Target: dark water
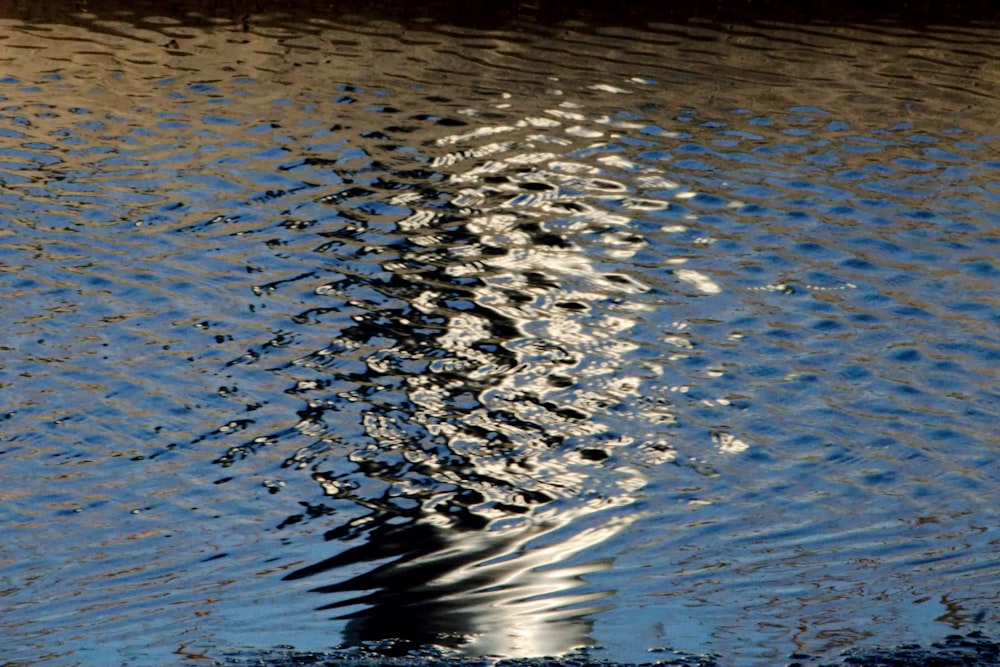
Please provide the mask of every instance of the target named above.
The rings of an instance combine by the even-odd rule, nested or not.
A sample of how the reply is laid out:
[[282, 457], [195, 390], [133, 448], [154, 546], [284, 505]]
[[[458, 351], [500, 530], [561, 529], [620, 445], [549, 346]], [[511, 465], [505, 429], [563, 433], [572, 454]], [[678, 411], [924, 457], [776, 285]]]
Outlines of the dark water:
[[0, 641], [12, 664], [198, 664], [241, 648], [379, 646], [391, 654], [429, 646], [460, 655], [539, 656], [591, 646], [601, 658], [637, 662], [679, 652], [718, 654], [726, 665], [781, 664], [793, 652], [829, 657], [848, 647], [928, 641], [956, 632], [1000, 630], [1000, 429], [1000, 121], [1000, 23], [990, 19], [935, 24], [717, 21], [691, 16], [612, 23], [585, 13], [544, 24], [525, 7], [493, 23], [342, 13], [259, 14], [76, 5], [49, 13], [4, 5], [0, 44]]

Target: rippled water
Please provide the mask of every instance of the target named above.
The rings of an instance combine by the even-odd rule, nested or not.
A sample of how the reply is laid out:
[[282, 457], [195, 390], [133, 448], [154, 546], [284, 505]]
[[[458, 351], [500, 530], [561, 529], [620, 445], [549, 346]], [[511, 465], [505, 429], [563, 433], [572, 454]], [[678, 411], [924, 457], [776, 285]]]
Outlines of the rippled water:
[[954, 631], [998, 632], [1000, 418], [1000, 261], [1000, 23], [985, 20], [911, 28], [895, 23], [712, 22], [694, 18], [612, 24], [580, 17], [550, 24], [522, 12], [488, 27], [395, 17], [100, 10], [50, 13], [5, 7], [0, 32], [0, 464], [3, 538], [0, 544], [0, 632], [9, 662], [66, 664], [198, 664], [237, 648], [357, 646], [392, 639], [395, 652], [431, 645], [464, 655], [550, 656], [591, 645], [602, 658], [642, 662], [672, 651], [717, 654], [725, 664], [777, 664], [794, 652], [828, 657], [849, 646], [933, 640]]

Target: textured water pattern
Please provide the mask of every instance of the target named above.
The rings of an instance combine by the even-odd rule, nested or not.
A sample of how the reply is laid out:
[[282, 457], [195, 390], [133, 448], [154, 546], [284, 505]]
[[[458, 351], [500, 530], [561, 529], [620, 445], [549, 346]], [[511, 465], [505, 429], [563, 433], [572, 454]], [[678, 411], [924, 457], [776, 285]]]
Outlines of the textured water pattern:
[[776, 664], [792, 654], [834, 655], [845, 648], [933, 640], [955, 632], [998, 632], [1000, 437], [1000, 265], [1000, 26], [989, 23], [931, 27], [651, 22], [626, 28], [571, 20], [547, 29], [528, 20], [503, 29], [330, 15], [221, 17], [120, 12], [20, 16], [10, 9], [0, 28], [0, 472], [0, 631], [7, 661], [61, 664], [200, 664], [229, 650], [286, 644], [304, 650], [363, 645], [401, 653], [424, 645], [465, 656], [551, 656], [591, 645], [602, 659], [645, 661], [678, 652], [722, 655], [727, 664]]

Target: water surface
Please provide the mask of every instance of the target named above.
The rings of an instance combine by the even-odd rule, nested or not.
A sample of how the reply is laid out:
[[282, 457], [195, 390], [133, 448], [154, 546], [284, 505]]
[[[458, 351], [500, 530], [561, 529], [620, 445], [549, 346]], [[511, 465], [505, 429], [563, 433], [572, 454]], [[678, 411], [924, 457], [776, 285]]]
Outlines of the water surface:
[[717, 654], [725, 664], [779, 664], [794, 653], [831, 657], [846, 647], [934, 640], [953, 632], [998, 631], [998, 431], [1000, 160], [995, 110], [1000, 96], [1000, 23], [982, 20], [953, 23], [722, 21], [673, 16], [612, 23], [583, 14], [552, 23], [516, 11], [496, 23], [341, 13], [220, 14], [146, 9], [42, 13], [6, 8], [0, 54], [0, 463], [5, 541], [0, 548], [0, 632], [15, 664], [194, 664], [240, 648], [371, 646], [398, 653], [429, 646], [464, 656], [552, 656], [590, 645], [601, 658], [643, 662], [671, 652]]

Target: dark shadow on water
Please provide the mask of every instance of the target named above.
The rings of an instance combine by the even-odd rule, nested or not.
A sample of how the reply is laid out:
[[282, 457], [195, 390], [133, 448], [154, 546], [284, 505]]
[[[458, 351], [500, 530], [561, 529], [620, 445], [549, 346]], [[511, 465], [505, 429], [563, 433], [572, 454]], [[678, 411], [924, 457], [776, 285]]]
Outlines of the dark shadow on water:
[[[555, 523], [502, 533], [448, 531], [426, 524], [378, 525], [363, 544], [289, 574], [286, 579], [334, 577], [332, 582], [313, 589], [338, 600], [319, 607], [348, 622], [342, 641], [352, 647], [389, 642], [392, 654], [405, 655], [417, 648], [427, 646], [446, 647], [464, 655], [558, 655], [590, 643], [587, 638], [592, 622], [586, 617], [600, 610], [600, 600], [611, 594], [603, 591], [572, 592], [583, 584], [582, 576], [607, 569], [612, 565], [605, 560], [590, 561], [571, 567], [552, 565], [606, 538], [617, 527], [607, 526], [544, 542], [562, 526]], [[359, 566], [367, 571], [340, 582], [336, 578], [336, 571]]]

